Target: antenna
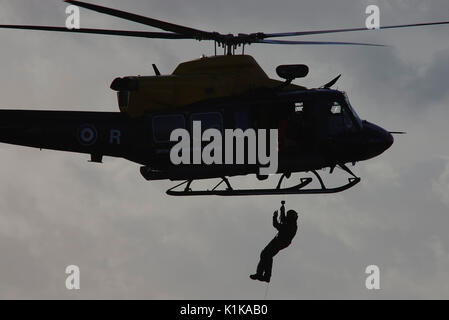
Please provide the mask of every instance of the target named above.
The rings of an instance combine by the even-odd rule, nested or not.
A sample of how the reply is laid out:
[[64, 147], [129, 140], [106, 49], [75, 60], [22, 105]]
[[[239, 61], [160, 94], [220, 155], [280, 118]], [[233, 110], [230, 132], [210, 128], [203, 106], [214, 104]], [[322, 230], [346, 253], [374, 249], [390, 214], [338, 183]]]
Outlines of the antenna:
[[160, 76], [161, 74], [156, 65], [154, 64], [152, 64], [152, 66], [156, 76]]

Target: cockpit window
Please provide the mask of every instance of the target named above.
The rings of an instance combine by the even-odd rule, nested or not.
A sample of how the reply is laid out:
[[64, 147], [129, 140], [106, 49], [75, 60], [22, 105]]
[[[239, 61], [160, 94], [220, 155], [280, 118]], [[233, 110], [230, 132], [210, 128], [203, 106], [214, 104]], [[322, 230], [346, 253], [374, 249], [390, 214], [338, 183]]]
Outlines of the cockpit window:
[[338, 102], [334, 101], [331, 107], [331, 113], [334, 114], [340, 114], [342, 109], [341, 110], [341, 106]]
[[329, 135], [338, 135], [353, 131], [355, 130], [353, 121], [351, 117], [346, 108], [343, 108], [339, 101], [334, 101], [330, 103], [329, 116], [328, 115]]
[[347, 109], [343, 109], [343, 121], [346, 128], [347, 129], [350, 131], [352, 130], [353, 126], [353, 122], [350, 116], [346, 110]]
[[348, 107], [348, 109], [351, 113], [356, 121], [360, 129], [361, 127], [362, 129], [363, 125], [362, 122], [360, 118], [353, 108], [352, 107], [350, 103], [347, 95], [345, 94], [347, 93], [343, 93], [345, 100], [346, 103]]

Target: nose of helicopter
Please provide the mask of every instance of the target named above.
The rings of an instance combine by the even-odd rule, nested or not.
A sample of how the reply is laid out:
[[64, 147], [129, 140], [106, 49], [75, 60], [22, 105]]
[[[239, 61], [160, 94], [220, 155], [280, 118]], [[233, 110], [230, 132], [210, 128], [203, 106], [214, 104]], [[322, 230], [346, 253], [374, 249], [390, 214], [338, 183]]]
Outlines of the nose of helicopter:
[[364, 128], [363, 128], [365, 139], [364, 143], [366, 148], [365, 149], [365, 155], [366, 159], [375, 157], [381, 154], [389, 148], [394, 143], [394, 139], [392, 134], [381, 127], [367, 121], [364, 121]]
[[392, 134], [390, 132], [386, 131], [385, 131], [387, 135], [386, 142], [386, 146], [385, 150], [392, 146], [394, 142], [394, 138]]

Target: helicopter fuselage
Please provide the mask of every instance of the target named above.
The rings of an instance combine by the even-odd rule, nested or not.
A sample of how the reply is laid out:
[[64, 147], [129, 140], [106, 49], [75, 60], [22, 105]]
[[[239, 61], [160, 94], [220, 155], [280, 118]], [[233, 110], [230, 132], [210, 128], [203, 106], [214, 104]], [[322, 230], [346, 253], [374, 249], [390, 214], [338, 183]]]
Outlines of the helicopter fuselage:
[[248, 97], [220, 99], [198, 103], [174, 110], [148, 113], [140, 117], [131, 117], [124, 113], [106, 112], [48, 111], [7, 110], [0, 111], [0, 142], [33, 147], [90, 154], [92, 161], [100, 162], [103, 156], [121, 157], [140, 164], [147, 168], [145, 176], [148, 180], [167, 179], [173, 180], [206, 178], [257, 173], [259, 165], [206, 165], [202, 164], [172, 165], [169, 154], [174, 142], [169, 140], [171, 131], [178, 128], [191, 129], [192, 122], [201, 118], [203, 129], [218, 128], [222, 130], [227, 128], [256, 129], [279, 129], [278, 173], [307, 171], [344, 163], [366, 160], [378, 155], [388, 148], [393, 142], [391, 134], [379, 127], [366, 121], [361, 121], [349, 106], [344, 94], [335, 90], [312, 89], [286, 93], [268, 92], [256, 99]]

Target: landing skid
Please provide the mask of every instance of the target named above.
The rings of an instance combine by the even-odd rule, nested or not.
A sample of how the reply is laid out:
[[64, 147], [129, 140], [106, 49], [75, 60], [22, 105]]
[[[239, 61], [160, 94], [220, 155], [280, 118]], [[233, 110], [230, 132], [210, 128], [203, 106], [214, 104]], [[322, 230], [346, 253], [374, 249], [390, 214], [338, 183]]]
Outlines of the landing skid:
[[[352, 171], [344, 165], [339, 165], [342, 169], [352, 175], [352, 177], [348, 178], [348, 183], [342, 186], [333, 188], [327, 188], [318, 172], [314, 170], [311, 171], [315, 176], [320, 184], [320, 188], [304, 188], [314, 180], [310, 177], [301, 178], [299, 183], [291, 187], [282, 188], [282, 183], [285, 178], [289, 178], [291, 174], [282, 174], [279, 180], [276, 188], [262, 189], [234, 189], [226, 177], [222, 177], [220, 182], [214, 186], [211, 190], [192, 190], [190, 187], [193, 180], [187, 180], [167, 190], [166, 193], [173, 196], [191, 196], [208, 195], [231, 196], [267, 195], [303, 194], [325, 194], [341, 192], [352, 187], [361, 181], [361, 179], [353, 174]], [[222, 183], [226, 183], [226, 189], [217, 189]]]

